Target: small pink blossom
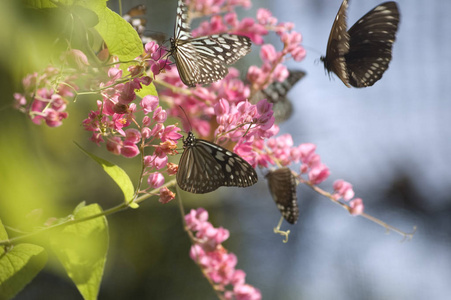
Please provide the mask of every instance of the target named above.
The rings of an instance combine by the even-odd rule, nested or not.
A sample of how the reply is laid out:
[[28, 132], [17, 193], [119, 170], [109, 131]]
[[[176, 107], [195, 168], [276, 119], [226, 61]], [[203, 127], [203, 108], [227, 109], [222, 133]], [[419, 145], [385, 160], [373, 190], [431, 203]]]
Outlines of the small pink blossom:
[[140, 153], [140, 151], [137, 145], [133, 143], [128, 142], [124, 142], [123, 146], [121, 149], [121, 155], [123, 155], [125, 157], [130, 158], [134, 157]]
[[154, 188], [158, 188], [162, 186], [164, 183], [164, 177], [161, 173], [157, 172], [153, 172], [155, 173], [151, 173], [148, 177], [148, 179], [147, 181], [150, 187]]
[[140, 103], [140, 105], [143, 109], [144, 113], [147, 114], [155, 110], [157, 107], [159, 103], [159, 101], [158, 97], [150, 95], [148, 95], [143, 97]]
[[166, 204], [175, 198], [175, 194], [166, 187], [162, 187], [161, 189], [160, 187], [160, 195], [159, 202], [163, 204]]
[[322, 182], [328, 178], [330, 174], [330, 172], [327, 166], [321, 163], [320, 163], [310, 170], [308, 174], [309, 180], [311, 183], [316, 185]]
[[351, 184], [343, 180], [339, 179], [340, 180], [336, 180], [333, 184], [333, 188], [336, 193], [337, 194], [333, 194], [336, 195], [336, 200], [338, 200], [342, 196], [344, 200], [348, 201], [353, 198], [355, 194], [354, 193], [353, 188]]
[[364, 206], [363, 202], [361, 198], [356, 198], [352, 200], [351, 200], [349, 204], [349, 205], [351, 209], [350, 211], [351, 215], [356, 216], [362, 214], [364, 210]]
[[125, 130], [125, 136], [124, 143], [134, 143], [134, 144], [138, 143], [141, 139], [141, 134], [138, 129], [133, 128], [129, 128]]

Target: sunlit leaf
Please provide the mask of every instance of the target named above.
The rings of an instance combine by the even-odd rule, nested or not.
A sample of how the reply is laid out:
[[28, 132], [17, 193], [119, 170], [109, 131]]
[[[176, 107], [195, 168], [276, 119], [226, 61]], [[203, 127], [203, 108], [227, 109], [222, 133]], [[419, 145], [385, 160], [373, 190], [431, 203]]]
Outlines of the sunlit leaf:
[[[0, 299], [9, 299], [13, 297], [25, 287], [41, 270], [45, 265], [47, 261], [47, 255], [43, 247], [31, 244], [19, 244], [14, 246], [0, 247]], [[0, 220], [0, 240], [6, 240], [8, 237], [6, 232]]]
[[104, 170], [116, 183], [122, 191], [124, 195], [125, 202], [128, 203], [131, 201], [134, 195], [134, 188], [129, 176], [123, 169], [118, 166], [84, 150], [82, 147], [77, 144], [77, 145], [83, 152], [94, 160], [100, 165], [101, 165]]
[[[107, 220], [105, 216], [101, 216], [90, 220], [67, 226], [52, 235], [50, 242], [53, 250], [69, 276], [75, 284], [82, 295], [84, 299], [97, 299], [99, 289], [104, 269], [108, 247], [109, 240]], [[98, 204], [90, 204], [92, 205], [81, 207], [79, 205], [77, 211], [73, 213], [76, 220], [99, 214], [103, 211]]]

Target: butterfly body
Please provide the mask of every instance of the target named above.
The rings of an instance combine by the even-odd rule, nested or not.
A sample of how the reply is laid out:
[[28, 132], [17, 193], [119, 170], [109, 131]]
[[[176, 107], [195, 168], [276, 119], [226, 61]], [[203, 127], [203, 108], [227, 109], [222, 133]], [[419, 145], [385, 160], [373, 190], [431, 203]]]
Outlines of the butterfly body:
[[230, 186], [247, 187], [253, 185], [258, 181], [258, 177], [253, 167], [245, 160], [236, 154], [216, 144], [200, 139], [196, 139], [192, 132], [188, 132], [188, 136], [184, 141], [184, 149], [179, 164], [179, 168], [176, 176], [177, 182], [181, 189], [193, 193], [199, 194], [211, 192], [222, 186]]
[[371, 10], [361, 18], [347, 31], [346, 13], [348, 5], [348, 0], [344, 0], [341, 5], [333, 24], [329, 38], [326, 52], [326, 56], [321, 58], [327, 71], [335, 73], [343, 82], [347, 87], [364, 87], [371, 86], [381, 78], [383, 74], [387, 69], [392, 57], [392, 47], [395, 40], [400, 17], [396, 2], [387, 2], [383, 3]]
[[192, 37], [189, 23], [188, 10], [183, 0], [179, 0], [178, 4], [176, 22], [174, 33], [174, 37], [170, 39], [171, 45], [170, 53], [174, 58], [181, 79], [184, 84], [190, 87], [194, 87], [198, 84], [205, 84], [217, 81], [225, 77], [228, 72], [226, 65], [232, 64], [250, 52], [251, 42], [249, 38], [244, 36], [224, 33], [194, 38]]
[[266, 176], [271, 194], [278, 208], [285, 220], [291, 224], [295, 224], [299, 216], [299, 210], [297, 200], [297, 196], [296, 189], [297, 185], [296, 178], [292, 173], [290, 169], [286, 167], [278, 169], [274, 171], [270, 171]]

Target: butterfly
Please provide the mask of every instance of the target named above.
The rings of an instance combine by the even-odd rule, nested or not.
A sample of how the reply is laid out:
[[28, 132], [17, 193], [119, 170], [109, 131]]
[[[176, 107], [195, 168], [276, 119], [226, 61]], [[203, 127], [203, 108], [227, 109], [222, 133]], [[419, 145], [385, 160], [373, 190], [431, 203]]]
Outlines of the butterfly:
[[364, 87], [371, 86], [381, 78], [383, 74], [387, 69], [392, 57], [392, 47], [396, 37], [400, 16], [396, 2], [385, 2], [374, 8], [361, 18], [348, 30], [346, 20], [347, 18], [346, 13], [348, 5], [348, 0], [343, 0], [332, 27], [327, 46], [326, 56], [321, 58], [328, 73], [333, 72], [340, 78], [347, 87]]
[[193, 38], [191, 32], [188, 17], [188, 10], [183, 0], [179, 0], [178, 3], [176, 22], [174, 32], [174, 37], [170, 39], [171, 47], [169, 53], [173, 56], [181, 79], [184, 84], [190, 87], [194, 87], [198, 84], [205, 84], [217, 81], [225, 77], [228, 72], [226, 65], [232, 64], [250, 52], [251, 44], [251, 40], [247, 37], [239, 35], [229, 34], [217, 34]]
[[196, 139], [193, 133], [190, 130], [187, 137], [183, 142], [184, 151], [181, 156], [176, 177], [177, 183], [182, 190], [197, 194], [207, 193], [215, 190], [222, 186], [231, 186], [246, 187], [251, 186], [258, 181], [258, 177], [254, 168], [245, 160], [236, 154], [216, 144], [200, 139]]
[[277, 206], [285, 220], [291, 224], [295, 224], [299, 216], [299, 210], [297, 200], [296, 185], [297, 187], [296, 177], [292, 173], [291, 169], [284, 167], [270, 172], [265, 176], [268, 182], [269, 189], [272, 196]]
[[275, 81], [271, 84], [265, 89], [256, 93], [253, 97], [252, 95], [251, 103], [255, 103], [263, 99], [267, 99], [268, 102], [273, 103], [274, 116], [277, 124], [287, 120], [291, 115], [293, 111], [293, 107], [291, 102], [286, 98], [287, 94], [296, 83], [306, 75], [306, 73], [302, 71], [296, 70], [289, 70], [289, 74], [287, 78], [282, 82]]
[[153, 41], [160, 45], [163, 44], [164, 40], [167, 38], [165, 34], [156, 32], [150, 33], [146, 33], [146, 26], [147, 20], [143, 17], [146, 13], [146, 5], [141, 4], [131, 8], [127, 13], [122, 16], [137, 32], [139, 36], [142, 41], [143, 45]]

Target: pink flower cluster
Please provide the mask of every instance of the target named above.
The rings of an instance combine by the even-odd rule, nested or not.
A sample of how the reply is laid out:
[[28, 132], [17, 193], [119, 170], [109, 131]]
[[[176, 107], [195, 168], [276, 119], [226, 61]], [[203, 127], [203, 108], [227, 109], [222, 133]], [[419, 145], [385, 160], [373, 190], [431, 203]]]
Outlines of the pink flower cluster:
[[251, 0], [190, 0], [186, 1], [189, 5], [190, 8], [193, 8], [195, 13], [196, 13], [195, 17], [199, 17], [206, 16], [214, 14], [218, 14], [221, 12], [234, 10], [236, 6], [241, 6], [247, 8], [251, 6]]
[[233, 253], [229, 253], [221, 244], [229, 238], [229, 231], [221, 227], [216, 229], [212, 224], [208, 222], [208, 212], [201, 207], [196, 210], [191, 210], [185, 217], [185, 221], [188, 229], [195, 234], [195, 244], [191, 247], [190, 256], [201, 268], [203, 272], [215, 285], [215, 290], [221, 293], [225, 299], [248, 300], [257, 300], [261, 299], [261, 294], [259, 290], [252, 286], [245, 283], [245, 277], [246, 275], [244, 271], [235, 269], [237, 262], [237, 258]]
[[361, 198], [357, 198], [353, 199], [355, 194], [352, 185], [348, 182], [345, 181], [341, 179], [334, 181], [333, 188], [335, 192], [332, 196], [335, 200], [340, 200], [338, 199], [342, 198], [346, 201], [352, 200], [349, 202], [350, 212], [353, 215], [359, 215], [363, 213], [364, 209], [364, 207], [363, 202]]
[[166, 58], [161, 60], [161, 58], [165, 57], [167, 53], [167, 49], [163, 46], [158, 45], [156, 42], [153, 41], [146, 43], [144, 49], [146, 53], [143, 58], [146, 63], [148, 68], [152, 71], [154, 77], [162, 72], [171, 70], [170, 61]]
[[274, 118], [272, 108], [272, 104], [267, 102], [266, 100], [262, 100], [255, 105], [251, 104], [246, 100], [238, 103], [238, 104], [231, 103], [225, 99], [220, 99], [218, 103], [214, 106], [214, 110], [218, 126], [215, 132], [215, 136], [226, 137], [235, 142], [251, 142], [255, 139], [262, 139], [267, 137], [272, 132], [268, 130], [274, 125]]
[[[15, 103], [14, 107], [24, 113], [28, 114], [31, 120], [36, 124], [40, 125], [44, 121], [48, 127], [57, 127], [62, 125], [62, 121], [68, 117], [68, 113], [65, 110], [68, 102], [67, 98], [75, 96], [68, 86], [69, 82], [75, 79], [74, 75], [61, 79], [60, 76], [60, 70], [50, 66], [49, 65], [40, 76], [36, 72], [26, 76], [22, 81], [24, 92], [14, 94]], [[58, 79], [67, 84], [60, 84], [55, 88], [54, 82]], [[73, 83], [72, 88], [77, 88]]]

